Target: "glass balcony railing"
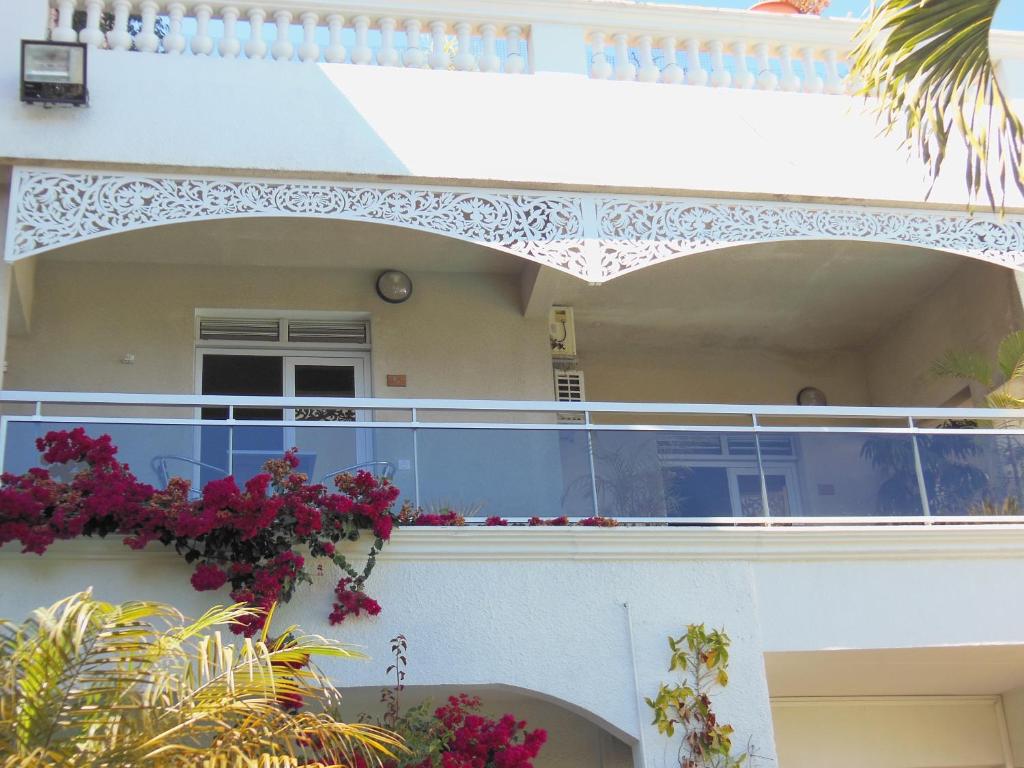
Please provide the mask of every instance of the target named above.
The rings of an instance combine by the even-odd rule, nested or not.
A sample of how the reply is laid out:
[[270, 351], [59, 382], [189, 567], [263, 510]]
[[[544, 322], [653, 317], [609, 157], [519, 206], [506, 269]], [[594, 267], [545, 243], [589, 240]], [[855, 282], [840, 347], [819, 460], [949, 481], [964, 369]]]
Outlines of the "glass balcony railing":
[[172, 476], [185, 477], [197, 490], [210, 480], [233, 474], [240, 482], [261, 471], [264, 462], [296, 447], [300, 470], [316, 482], [329, 483], [335, 474], [358, 467], [389, 476], [409, 503], [430, 512], [451, 508], [472, 521], [494, 515], [511, 519], [606, 516], [635, 522], [697, 524], [744, 523], [990, 522], [1024, 520], [1024, 429], [1012, 411], [760, 406], [258, 398], [7, 392], [1, 395], [0, 458], [4, 472], [21, 473], [41, 463], [35, 440], [50, 431], [82, 426], [91, 436], [110, 435], [123, 460], [141, 480], [162, 488]]

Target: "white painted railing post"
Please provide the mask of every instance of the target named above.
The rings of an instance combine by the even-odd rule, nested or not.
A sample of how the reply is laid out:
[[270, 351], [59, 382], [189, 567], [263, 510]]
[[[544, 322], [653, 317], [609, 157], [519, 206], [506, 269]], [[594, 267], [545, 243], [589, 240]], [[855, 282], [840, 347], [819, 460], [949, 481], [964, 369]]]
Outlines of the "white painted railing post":
[[74, 0], [58, 0], [57, 4], [58, 14], [57, 24], [51, 33], [51, 39], [55, 41], [64, 42], [73, 42], [77, 39], [73, 28], [72, 19], [75, 8], [75, 4]]
[[500, 72], [501, 68], [501, 62], [497, 54], [496, 41], [496, 26], [493, 24], [484, 24], [480, 28], [483, 50], [478, 62], [478, 67], [481, 72], [489, 72], [493, 73]]
[[330, 63], [343, 63], [346, 58], [347, 52], [342, 42], [341, 36], [344, 24], [344, 18], [341, 14], [333, 13], [327, 16], [327, 20], [329, 32], [329, 44], [325, 52], [325, 60]]
[[168, 14], [169, 20], [168, 31], [163, 40], [163, 48], [165, 52], [169, 54], [181, 54], [185, 49], [186, 41], [182, 29], [183, 18], [186, 9], [183, 2], [173, 2], [168, 5]]
[[672, 36], [668, 36], [662, 39], [661, 46], [664, 59], [666, 64], [661, 73], [661, 78], [662, 82], [670, 84], [677, 84], [682, 82], [685, 78], [685, 74], [683, 70], [677, 63], [677, 39]]
[[519, 74], [524, 72], [526, 64], [522, 56], [519, 52], [522, 35], [522, 30], [520, 26], [516, 25], [510, 25], [505, 28], [506, 48], [507, 53], [504, 70], [508, 74]]
[[218, 51], [223, 59], [233, 59], [238, 57], [241, 51], [241, 43], [237, 36], [236, 28], [236, 24], [240, 14], [239, 9], [234, 6], [226, 6], [221, 11], [221, 16], [223, 24], [223, 36], [218, 44]]
[[430, 55], [428, 61], [431, 68], [437, 70], [447, 70], [451, 62], [446, 47], [446, 37], [447, 25], [441, 21], [434, 21], [429, 24], [430, 27], [432, 46]]
[[130, 50], [132, 43], [132, 37], [128, 30], [128, 19], [131, 7], [131, 0], [114, 0], [113, 5], [114, 18], [112, 28], [107, 34], [107, 43], [112, 50]]
[[642, 82], [647, 82], [652, 83], [657, 82], [660, 76], [660, 72], [653, 59], [653, 38], [649, 35], [642, 35], [638, 41], [638, 57], [640, 65], [637, 74], [637, 79]]
[[104, 36], [100, 28], [100, 23], [105, 0], [87, 0], [85, 4], [86, 16], [86, 21], [85, 26], [81, 31], [78, 36], [79, 41], [87, 44], [91, 47], [96, 47], [101, 46], [104, 40]]
[[271, 49], [271, 54], [276, 61], [290, 61], [294, 53], [294, 46], [289, 38], [290, 26], [292, 18], [291, 12], [286, 10], [279, 10], [274, 13], [274, 19], [276, 26], [276, 37]]
[[250, 35], [244, 46], [244, 50], [248, 59], [262, 59], [266, 57], [268, 47], [263, 37], [263, 27], [266, 17], [266, 12], [260, 8], [254, 8], [249, 11], [248, 15], [250, 26]]
[[160, 41], [155, 32], [156, 17], [159, 6], [156, 0], [142, 0], [139, 5], [141, 13], [141, 28], [135, 39], [136, 48], [140, 51], [153, 53], [158, 49]]
[[455, 30], [457, 41], [457, 49], [456, 54], [453, 59], [453, 63], [456, 69], [460, 71], [474, 71], [477, 65], [476, 58], [472, 52], [471, 39], [472, 25], [467, 22], [460, 22], [455, 24]]
[[734, 60], [735, 72], [733, 79], [733, 86], [740, 89], [749, 89], [754, 86], [756, 79], [747, 67], [747, 44], [743, 41], [737, 41], [732, 46], [732, 52]]
[[381, 44], [377, 54], [377, 63], [381, 66], [393, 67], [399, 65], [400, 61], [398, 53], [394, 43], [394, 35], [397, 25], [397, 21], [393, 18], [388, 17], [379, 20], [378, 25], [381, 37]]
[[364, 65], [371, 63], [373, 56], [372, 51], [368, 43], [368, 33], [370, 22], [369, 17], [363, 15], [353, 18], [353, 24], [355, 31], [355, 44], [350, 54], [352, 63]]
[[629, 57], [628, 36], [624, 33], [618, 33], [613, 36], [615, 59], [614, 75], [616, 80], [625, 81], [633, 81], [637, 73], [636, 66], [632, 64]]
[[305, 63], [314, 63], [319, 60], [320, 50], [318, 43], [316, 41], [316, 32], [319, 21], [319, 15], [313, 12], [306, 12], [301, 15], [300, 19], [303, 29], [303, 41], [298, 50], [300, 60]]
[[423, 68], [425, 61], [425, 56], [423, 50], [420, 46], [422, 30], [422, 26], [420, 21], [415, 19], [407, 19], [404, 24], [404, 29], [406, 34], [407, 46], [403, 54], [403, 65], [408, 68]]
[[586, 37], [584, 29], [578, 26], [548, 23], [531, 24], [529, 43], [530, 68], [532, 72], [562, 73], [589, 76], [589, 63], [587, 54]]

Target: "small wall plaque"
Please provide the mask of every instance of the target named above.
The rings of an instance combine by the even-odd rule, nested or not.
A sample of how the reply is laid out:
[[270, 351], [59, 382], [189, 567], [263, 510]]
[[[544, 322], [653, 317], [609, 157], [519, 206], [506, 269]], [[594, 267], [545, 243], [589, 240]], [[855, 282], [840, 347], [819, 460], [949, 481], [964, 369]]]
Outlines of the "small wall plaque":
[[386, 383], [388, 387], [406, 387], [407, 385], [406, 374], [386, 374]]

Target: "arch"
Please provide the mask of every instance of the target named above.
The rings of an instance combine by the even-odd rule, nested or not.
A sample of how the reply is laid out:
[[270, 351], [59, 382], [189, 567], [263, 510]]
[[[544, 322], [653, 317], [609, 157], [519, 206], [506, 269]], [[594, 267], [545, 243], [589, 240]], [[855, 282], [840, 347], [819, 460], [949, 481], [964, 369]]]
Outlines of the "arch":
[[438, 234], [500, 250], [594, 283], [604, 282], [649, 266], [692, 254], [745, 244], [797, 240], [855, 240], [914, 246], [948, 252], [1024, 271], [1024, 217], [831, 204], [767, 202], [437, 187], [96, 172], [20, 167], [13, 170], [10, 211], [4, 259], [11, 262], [97, 237], [172, 223], [258, 216], [326, 218], [384, 224]]
[[250, 217], [306, 217], [377, 223], [434, 233], [503, 251], [575, 275], [585, 270], [581, 212], [578, 200], [558, 194], [504, 193], [381, 185], [373, 186], [329, 183], [57, 171], [49, 169], [17, 168], [12, 179], [12, 213], [8, 227], [5, 261], [16, 261], [64, 246], [112, 234], [176, 223]]
[[791, 241], [854, 240], [921, 247], [978, 259], [1024, 272], [1024, 221], [1021, 216], [1000, 218], [989, 215], [811, 204], [603, 197], [597, 201], [597, 221], [601, 233], [599, 273], [602, 281], [684, 256], [748, 244]]

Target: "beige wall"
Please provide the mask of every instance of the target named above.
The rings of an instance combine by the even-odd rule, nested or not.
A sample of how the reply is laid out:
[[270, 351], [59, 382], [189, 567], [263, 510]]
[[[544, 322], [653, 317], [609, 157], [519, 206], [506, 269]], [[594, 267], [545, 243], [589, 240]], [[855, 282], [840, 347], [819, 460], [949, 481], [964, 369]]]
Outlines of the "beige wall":
[[868, 404], [868, 394], [862, 354], [855, 350], [796, 354], [752, 348], [718, 347], [712, 348], [686, 347], [663, 350], [642, 349], [630, 350], [601, 348], [601, 338], [585, 335], [585, 330], [581, 335], [580, 367], [585, 373], [588, 399], [593, 400], [711, 403], [758, 403], [795, 404], [796, 393], [803, 387], [813, 385], [825, 391], [831, 404]]
[[1024, 326], [1020, 293], [1014, 271], [971, 261], [966, 263], [924, 300], [907, 312], [903, 319], [868, 345], [866, 352], [867, 378], [871, 402], [876, 405], [894, 405], [941, 406], [963, 389], [964, 383], [949, 379], [936, 378], [929, 373], [930, 365], [951, 349], [978, 351], [994, 361], [997, 344], [1007, 334]]
[[871, 699], [816, 699], [773, 701], [772, 709], [779, 768], [863, 768], [868, 765], [874, 768], [999, 768], [1007, 764], [1001, 737], [997, 697], [896, 697]]
[[[199, 267], [182, 265], [58, 262], [41, 262], [38, 268], [31, 334], [9, 339], [7, 389], [188, 393], [194, 390], [194, 312], [197, 307], [369, 312], [371, 321], [374, 396], [528, 399], [551, 400], [552, 382], [545, 318], [523, 318], [518, 301], [518, 277], [498, 274], [412, 273], [415, 292], [405, 305], [388, 305], [374, 293], [375, 272], [321, 269]], [[405, 373], [407, 388], [387, 388], [384, 380], [387, 373]], [[136, 355], [133, 366], [119, 363], [126, 352]]]

